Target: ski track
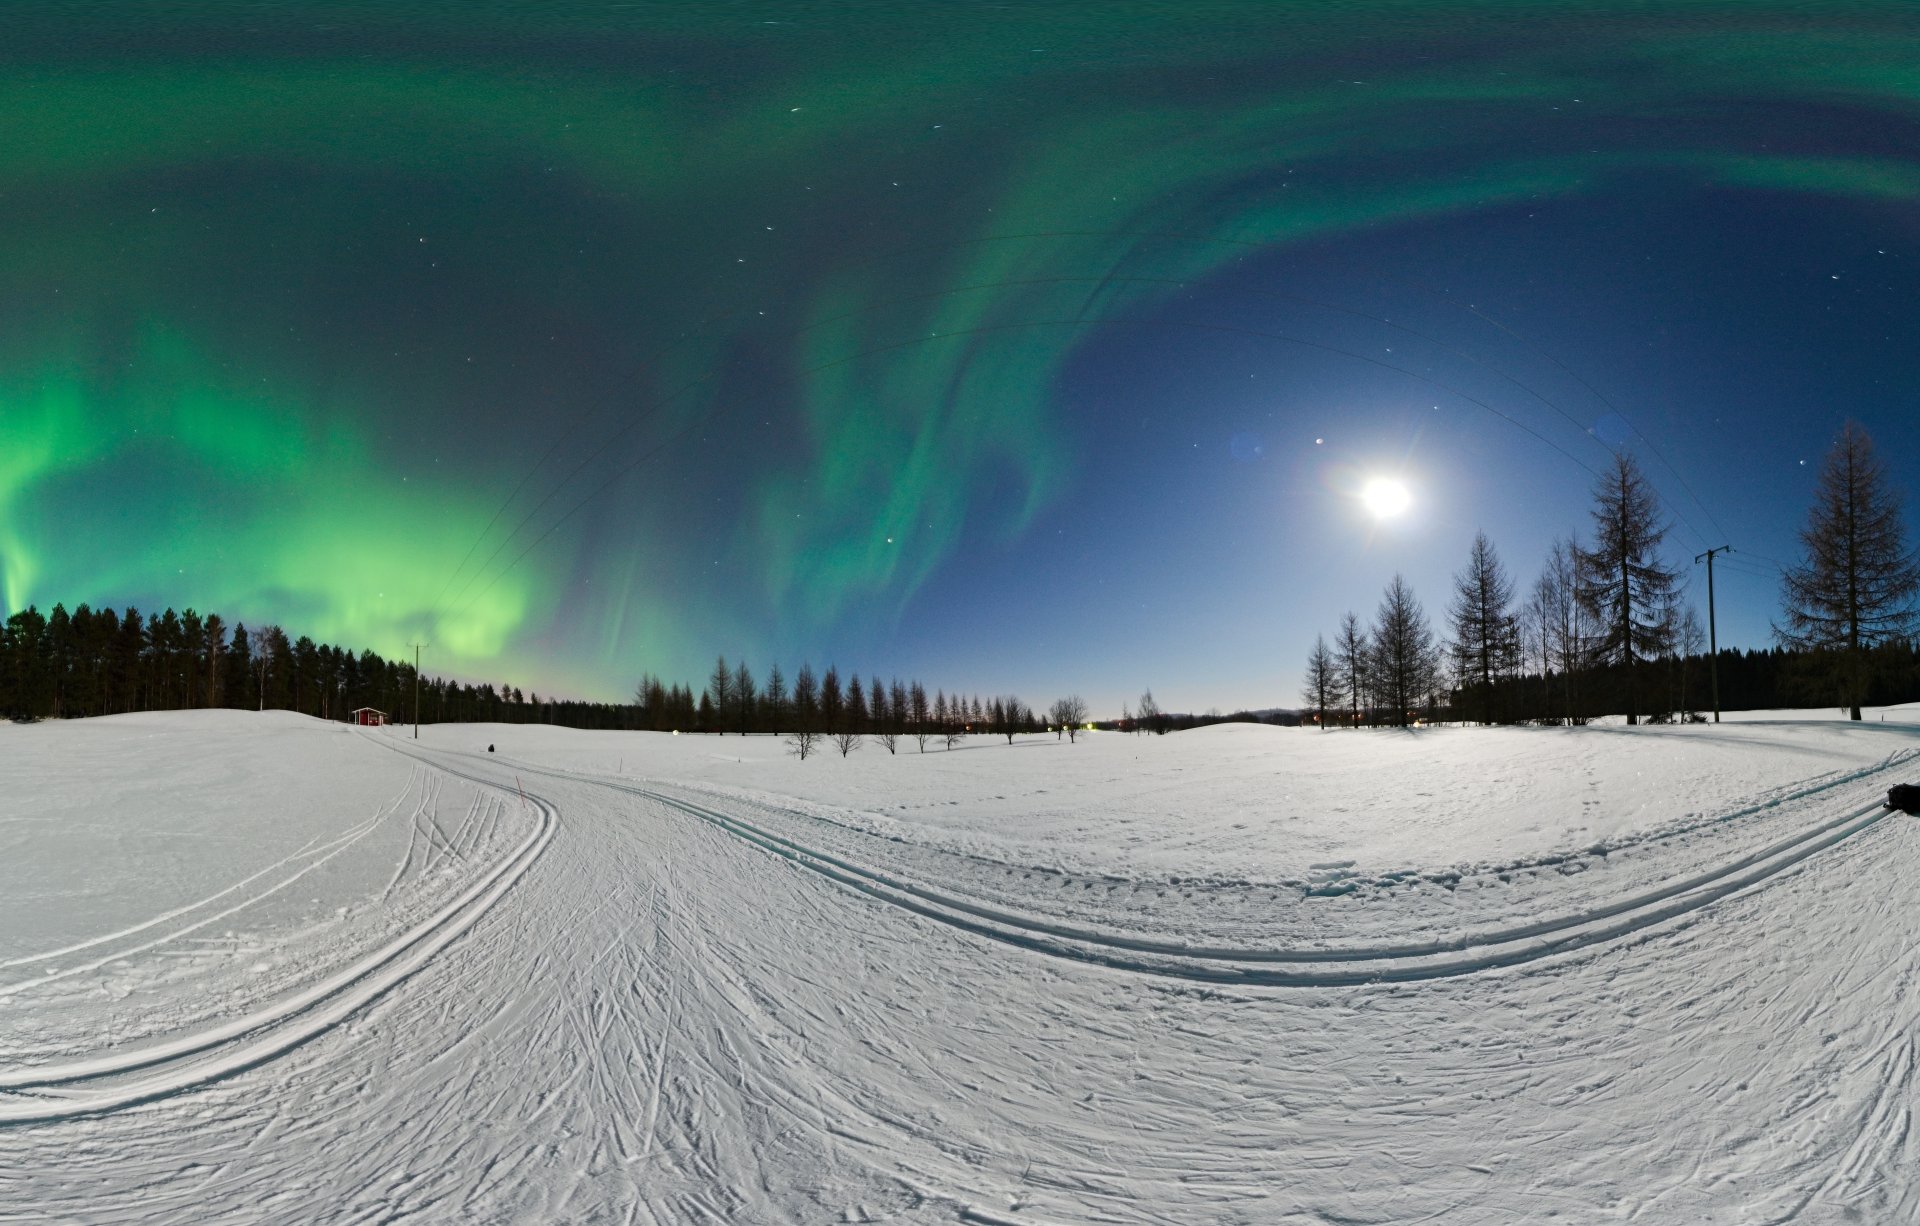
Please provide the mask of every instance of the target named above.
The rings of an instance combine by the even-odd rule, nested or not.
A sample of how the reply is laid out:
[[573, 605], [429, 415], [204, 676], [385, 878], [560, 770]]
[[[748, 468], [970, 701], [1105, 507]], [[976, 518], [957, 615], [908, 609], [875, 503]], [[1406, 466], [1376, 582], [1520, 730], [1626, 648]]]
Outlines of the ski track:
[[[1915, 1221], [1916, 919], [1888, 899], [1920, 828], [1859, 804], [1870, 778], [1798, 801], [1808, 819], [1789, 836], [1667, 885], [1536, 923], [1492, 928], [1454, 942], [1252, 951], [1272, 961], [1460, 964], [1462, 956], [1499, 959], [1417, 983], [1381, 983], [1377, 965], [1342, 983], [1261, 981], [1272, 965], [1232, 966], [1248, 950], [1131, 950], [1132, 936], [978, 904], [782, 836], [689, 796], [558, 771], [523, 802], [509, 764], [387, 746], [495, 790], [438, 849], [423, 825], [400, 868], [445, 854], [522, 802], [545, 816], [474, 904], [377, 967], [279, 1023], [169, 1063], [34, 1088], [42, 1094], [147, 1091], [76, 1120], [48, 1114], [0, 1129], [0, 1210], [96, 1221], [391, 1221], [1168, 1223]], [[1726, 933], [1851, 932], [1853, 946], [1756, 975], [1729, 953]]]
[[[424, 921], [404, 931], [369, 954], [307, 986], [224, 1023], [129, 1050], [67, 1062], [0, 1070], [0, 1124], [14, 1124], [102, 1112], [160, 1097], [243, 1070], [295, 1047], [334, 1025], [409, 976], [433, 954], [470, 927], [512, 886], [545, 848], [558, 821], [558, 811], [542, 798], [526, 797], [540, 815], [534, 830], [490, 872]], [[487, 788], [498, 785], [463, 775]], [[140, 1077], [121, 1076], [142, 1069]]]
[[[375, 829], [388, 815], [383, 812], [352, 828], [340, 837], [320, 846], [320, 853], [308, 863], [263, 891], [162, 935], [58, 970], [0, 985], [0, 998], [40, 989], [99, 969], [137, 954], [151, 951], [253, 907], [291, 885], [350, 849]], [[121, 931], [120, 935], [137, 933], [155, 925], [151, 922]], [[168, 914], [172, 919], [190, 913], [194, 908], [182, 908]], [[95, 948], [109, 938], [97, 938], [86, 946]], [[0, 1089], [7, 1085], [7, 1074], [0, 1073]], [[211, 897], [216, 899], [231, 893], [236, 886]], [[283, 867], [296, 857], [290, 857], [274, 867]]]
[[[1506, 967], [1624, 937], [1703, 906], [1794, 867], [1812, 855], [1879, 822], [1891, 812], [1876, 800], [1707, 871], [1597, 908], [1534, 923], [1441, 941], [1394, 945], [1311, 948], [1232, 948], [1157, 941], [1063, 924], [982, 905], [817, 850], [744, 821], [671, 795], [587, 775], [573, 775], [521, 763], [520, 770], [555, 778], [568, 778], [669, 805], [833, 880], [915, 914], [979, 936], [1039, 952], [1098, 963], [1116, 969], [1211, 982], [1293, 987], [1342, 986], [1373, 982], [1416, 981]], [[1207, 966], [1211, 963], [1384, 963], [1389, 965], [1319, 972]], [[1864, 771], [1850, 773], [1843, 782], [1858, 783], [1907, 758], [1899, 755]], [[1802, 793], [1803, 798], [1831, 790], [1839, 781], [1826, 781]], [[1518, 949], [1488, 950], [1524, 941], [1534, 942]]]
[[[31, 964], [93, 948], [108, 942], [125, 938], [201, 909], [310, 854], [318, 855], [347, 843], [355, 842], [376, 827], [402, 805], [419, 779], [417, 770], [401, 794], [373, 814], [368, 820], [324, 844], [313, 838], [294, 852], [211, 895], [168, 911], [137, 924], [58, 948], [0, 961], [0, 970]], [[275, 891], [269, 890], [264, 894], [251, 897], [249, 903], [258, 901]]]

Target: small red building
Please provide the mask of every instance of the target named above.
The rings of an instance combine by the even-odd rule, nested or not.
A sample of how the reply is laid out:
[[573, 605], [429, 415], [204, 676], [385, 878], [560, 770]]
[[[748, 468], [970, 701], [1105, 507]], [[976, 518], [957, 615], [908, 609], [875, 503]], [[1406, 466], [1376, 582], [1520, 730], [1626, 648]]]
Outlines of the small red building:
[[353, 710], [352, 714], [354, 724], [362, 726], [383, 726], [389, 722], [386, 713], [370, 707], [364, 707]]

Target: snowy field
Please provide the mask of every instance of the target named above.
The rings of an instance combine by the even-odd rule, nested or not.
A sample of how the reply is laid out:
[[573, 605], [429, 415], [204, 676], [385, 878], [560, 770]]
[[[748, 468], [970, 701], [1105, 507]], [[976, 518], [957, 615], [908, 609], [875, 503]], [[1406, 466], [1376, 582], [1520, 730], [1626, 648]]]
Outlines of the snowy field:
[[171, 713], [0, 729], [0, 1221], [1289, 1222], [1899, 1222], [1920, 1220], [1920, 1141], [1915, 1140], [1920, 823], [1877, 804], [1891, 783], [1920, 780], [1920, 711], [1899, 708], [1852, 725], [1825, 712], [1755, 712], [1717, 726], [1335, 732], [1228, 725], [1163, 737], [1027, 737], [793, 760], [779, 741], [480, 725], [359, 731], [279, 713]]

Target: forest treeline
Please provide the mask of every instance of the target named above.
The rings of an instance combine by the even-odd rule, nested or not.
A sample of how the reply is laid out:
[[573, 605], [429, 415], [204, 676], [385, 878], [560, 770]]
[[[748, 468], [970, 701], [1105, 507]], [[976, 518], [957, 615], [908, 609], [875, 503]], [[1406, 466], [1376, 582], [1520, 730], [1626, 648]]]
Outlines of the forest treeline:
[[[0, 715], [16, 720], [81, 717], [153, 710], [220, 708], [291, 711], [346, 722], [357, 708], [375, 708], [401, 724], [414, 720], [415, 673], [412, 664], [288, 635], [277, 625], [249, 628], [191, 610], [146, 614], [80, 605], [71, 614], [60, 604], [47, 615], [32, 607], [11, 615], [0, 629]], [[546, 699], [512, 685], [466, 684], [438, 677], [419, 677], [419, 721], [547, 723], [580, 728], [801, 735], [803, 756], [830, 743], [845, 755], [870, 738], [892, 751], [904, 740], [951, 744], [969, 732], [1011, 736], [1053, 728], [1071, 736], [1087, 718], [1086, 705], [1077, 695], [1057, 700], [1043, 718], [1016, 696], [949, 695], [915, 681], [845, 678], [832, 666], [819, 676], [802, 664], [790, 686], [777, 664], [761, 684], [744, 663], [730, 667], [722, 658], [703, 690], [646, 676], [627, 705]]]
[[[34, 606], [11, 615], [0, 630], [0, 714], [12, 719], [69, 718], [152, 710], [214, 708], [291, 710], [325, 719], [347, 720], [356, 708], [373, 707], [400, 721], [413, 719], [414, 667], [408, 663], [288, 635], [278, 626], [232, 627], [219, 615], [169, 609], [143, 617], [136, 607], [118, 611], [81, 604], [70, 613], [60, 604], [44, 615]], [[530, 698], [513, 686], [474, 685], [423, 675], [418, 688], [422, 722], [548, 722], [586, 728], [628, 728], [630, 713], [621, 705]]]
[[870, 677], [864, 684], [856, 672], [843, 676], [832, 664], [818, 675], [807, 662], [800, 665], [790, 683], [777, 662], [760, 682], [744, 661], [731, 666], [721, 655], [698, 695], [689, 684], [667, 682], [650, 674], [643, 676], [634, 692], [634, 727], [656, 731], [679, 730], [725, 733], [771, 733], [785, 736], [792, 751], [803, 759], [828, 746], [844, 756], [870, 740], [893, 752], [909, 740], [923, 752], [932, 741], [950, 748], [971, 732], [1006, 736], [1050, 730], [1074, 739], [1087, 719], [1087, 704], [1075, 694], [1056, 700], [1043, 716], [1013, 694], [983, 698], [929, 690], [919, 681]]
[[1631, 455], [1622, 454], [1595, 480], [1591, 538], [1555, 541], [1531, 589], [1521, 596], [1486, 533], [1477, 535], [1464, 568], [1456, 575], [1442, 641], [1404, 578], [1394, 575], [1369, 626], [1345, 613], [1330, 644], [1323, 633], [1310, 651], [1303, 695], [1311, 718], [1324, 726], [1432, 721], [1581, 723], [1601, 714], [1625, 713], [1628, 720], [1695, 720], [1709, 705], [1737, 709], [1834, 705], [1860, 719], [1863, 705], [1905, 702], [1920, 694], [1920, 561], [1906, 545], [1900, 502], [1865, 430], [1849, 421], [1824, 462], [1801, 540], [1802, 561], [1781, 569], [1781, 610], [1772, 651], [1708, 652], [1709, 636], [1662, 546], [1668, 531], [1653, 490]]

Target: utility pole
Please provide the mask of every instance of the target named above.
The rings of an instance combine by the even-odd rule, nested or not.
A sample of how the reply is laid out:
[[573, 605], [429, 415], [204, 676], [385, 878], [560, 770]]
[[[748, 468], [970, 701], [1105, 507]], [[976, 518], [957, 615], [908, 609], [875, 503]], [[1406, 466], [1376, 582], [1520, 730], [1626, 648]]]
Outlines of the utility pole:
[[1717, 684], [1717, 632], [1714, 597], [1713, 560], [1717, 554], [1732, 552], [1730, 544], [1715, 548], [1711, 548], [1701, 555], [1696, 556], [1695, 563], [1706, 562], [1707, 569], [1709, 604], [1710, 671], [1715, 724], [1721, 722], [1720, 703]]
[[415, 663], [414, 692], [413, 702], [414, 728], [414, 739], [418, 741], [419, 733], [419, 717], [420, 713], [419, 696], [420, 672], [420, 649], [427, 644], [414, 643], [409, 645], [414, 648], [416, 657]]

